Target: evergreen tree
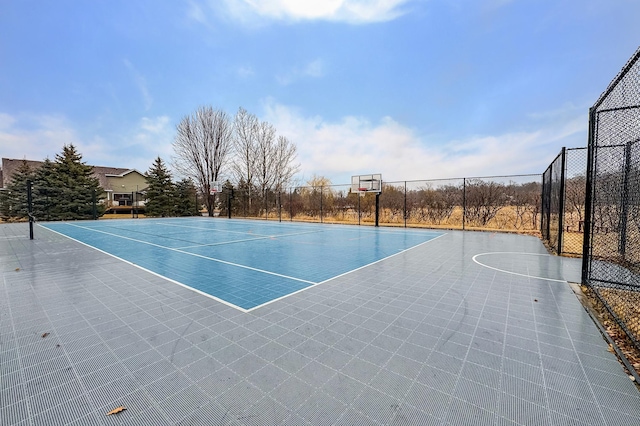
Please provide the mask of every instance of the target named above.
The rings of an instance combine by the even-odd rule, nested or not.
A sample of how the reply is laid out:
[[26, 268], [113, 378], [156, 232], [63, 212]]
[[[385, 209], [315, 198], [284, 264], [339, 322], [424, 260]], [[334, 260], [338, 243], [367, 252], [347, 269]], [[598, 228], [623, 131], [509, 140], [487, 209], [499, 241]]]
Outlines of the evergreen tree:
[[93, 218], [95, 208], [97, 216], [104, 214], [104, 206], [98, 202], [103, 193], [98, 180], [93, 174], [93, 168], [82, 161], [82, 156], [76, 149], [74, 145], [70, 144], [63, 147], [62, 153], [56, 155], [51, 174], [44, 176], [42, 182], [38, 182], [46, 191], [45, 195], [49, 196], [53, 202], [49, 210], [51, 220], [59, 220], [88, 219]]
[[178, 216], [195, 216], [199, 214], [197, 204], [197, 195], [196, 188], [191, 179], [182, 179], [175, 184], [175, 193], [176, 209], [175, 214]]
[[33, 214], [37, 220], [44, 220], [61, 219], [52, 216], [52, 207], [56, 205], [62, 193], [61, 183], [57, 178], [57, 174], [55, 168], [55, 164], [47, 158], [39, 168], [35, 172], [33, 188], [32, 193], [33, 197]]
[[232, 216], [238, 215], [238, 211], [240, 210], [240, 202], [237, 197], [236, 199], [235, 190], [232, 183], [227, 179], [222, 187], [222, 192], [219, 199], [220, 211], [220, 216], [228, 216], [229, 212], [229, 201], [231, 201], [231, 206]]
[[150, 216], [166, 217], [175, 215], [176, 210], [176, 201], [174, 196], [175, 192], [170, 173], [162, 159], [158, 156], [152, 165], [145, 175], [148, 184], [147, 195], [147, 199], [145, 203], [145, 215]]
[[26, 160], [23, 160], [16, 169], [12, 176], [12, 180], [7, 186], [6, 190], [0, 192], [0, 217], [5, 220], [12, 219], [23, 219], [28, 217], [27, 194], [27, 181], [31, 180], [33, 182], [35, 177], [35, 173], [28, 164]]

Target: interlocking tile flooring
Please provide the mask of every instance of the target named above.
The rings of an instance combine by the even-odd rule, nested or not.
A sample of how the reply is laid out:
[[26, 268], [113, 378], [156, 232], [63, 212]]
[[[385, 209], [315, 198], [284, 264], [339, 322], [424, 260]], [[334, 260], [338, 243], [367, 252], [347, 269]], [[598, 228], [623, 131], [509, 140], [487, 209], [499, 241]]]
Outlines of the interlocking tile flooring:
[[[541, 242], [535, 237], [477, 232], [453, 232], [407, 252], [246, 313], [223, 304], [37, 226], [35, 241], [28, 241], [26, 224], [1, 224], [0, 229], [0, 425], [104, 424], [162, 425], [167, 424], [298, 425], [310, 424], [477, 425], [640, 425], [640, 394], [630, 381], [564, 280], [579, 279], [579, 261], [546, 256]], [[127, 410], [106, 417], [106, 413], [121, 405]]]

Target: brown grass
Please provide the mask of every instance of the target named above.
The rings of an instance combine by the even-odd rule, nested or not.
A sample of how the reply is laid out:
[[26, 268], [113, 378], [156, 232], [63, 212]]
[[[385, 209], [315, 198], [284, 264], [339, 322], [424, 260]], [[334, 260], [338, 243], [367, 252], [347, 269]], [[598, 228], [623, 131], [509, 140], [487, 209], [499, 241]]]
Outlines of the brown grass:
[[[594, 290], [582, 284], [581, 288], [583, 293], [587, 299], [583, 301], [606, 331], [609, 336], [615, 343], [636, 372], [640, 372], [640, 350], [633, 342], [626, 333], [618, 324], [611, 313], [597, 296]], [[601, 288], [598, 288], [597, 291], [620, 319], [624, 321], [627, 328], [633, 334], [636, 340], [640, 340], [640, 293], [626, 290]], [[628, 374], [632, 372], [627, 371]]]

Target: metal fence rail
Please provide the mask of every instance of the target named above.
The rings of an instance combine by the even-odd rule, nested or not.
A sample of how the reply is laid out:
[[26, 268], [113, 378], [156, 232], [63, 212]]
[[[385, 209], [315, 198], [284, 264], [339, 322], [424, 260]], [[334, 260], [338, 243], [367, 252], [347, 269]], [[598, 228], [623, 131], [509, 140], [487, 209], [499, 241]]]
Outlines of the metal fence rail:
[[541, 231], [542, 237], [556, 254], [582, 255], [584, 226], [584, 207], [585, 203], [587, 148], [563, 148], [543, 174]]
[[[382, 192], [379, 196], [379, 224], [390, 226], [519, 231], [539, 231], [541, 184], [540, 174], [528, 175], [502, 176], [413, 181], [383, 182]], [[374, 225], [376, 216], [376, 193], [352, 193], [349, 184], [312, 187], [297, 187], [278, 192], [260, 192], [235, 189], [231, 200], [221, 200], [221, 215], [228, 215], [227, 205], [231, 205], [231, 216], [296, 221], [311, 221], [327, 223], [344, 223], [364, 225]]]
[[589, 123], [588, 167], [583, 268], [583, 283], [592, 288], [640, 350], [640, 47], [590, 110]]

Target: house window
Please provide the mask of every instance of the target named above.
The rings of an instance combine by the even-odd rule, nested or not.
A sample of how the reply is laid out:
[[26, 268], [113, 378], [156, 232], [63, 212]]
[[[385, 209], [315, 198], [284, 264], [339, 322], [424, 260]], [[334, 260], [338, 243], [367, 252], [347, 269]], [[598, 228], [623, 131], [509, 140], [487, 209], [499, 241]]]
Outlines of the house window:
[[114, 204], [121, 206], [131, 206], [132, 204], [131, 193], [114, 193], [113, 196]]

